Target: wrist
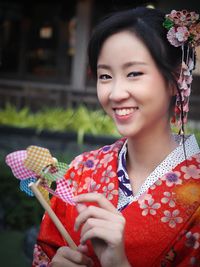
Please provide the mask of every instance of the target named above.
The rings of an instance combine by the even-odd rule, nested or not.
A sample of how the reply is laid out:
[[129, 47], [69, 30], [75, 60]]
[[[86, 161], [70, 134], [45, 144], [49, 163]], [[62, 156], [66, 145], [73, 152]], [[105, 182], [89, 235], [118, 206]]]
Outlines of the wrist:
[[122, 267], [131, 267], [130, 263], [127, 261], [120, 266]]
[[123, 261], [118, 264], [115, 264], [115, 267], [131, 267], [130, 263], [129, 263], [128, 259], [124, 259]]

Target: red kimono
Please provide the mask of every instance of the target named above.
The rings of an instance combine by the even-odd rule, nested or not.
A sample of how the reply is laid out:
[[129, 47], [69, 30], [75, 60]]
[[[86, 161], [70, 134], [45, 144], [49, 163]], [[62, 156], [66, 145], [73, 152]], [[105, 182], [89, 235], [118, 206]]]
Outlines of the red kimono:
[[[125, 237], [125, 244], [126, 254], [131, 265], [135, 267], [148, 267], [152, 266], [156, 267], [175, 266], [200, 266], [200, 153], [198, 153], [180, 163], [161, 177], [144, 193], [136, 200], [123, 209], [122, 213], [126, 220]], [[104, 194], [117, 208], [119, 186], [117, 174], [118, 154], [125, 140], [120, 140], [110, 146], [106, 146], [100, 149], [93, 151], [84, 153], [76, 158], [72, 163], [65, 177], [71, 185], [75, 194], [79, 194], [89, 192], [96, 192]], [[53, 256], [59, 247], [67, 244], [63, 239], [47, 214], [45, 214], [42, 221], [34, 253], [33, 267], [48, 266], [48, 262]], [[77, 215], [76, 208], [73, 206], [67, 205], [59, 199], [52, 197], [52, 207], [78, 246], [81, 233], [74, 232], [73, 228], [75, 219]], [[100, 265], [89, 243], [89, 256], [93, 258], [96, 267]]]

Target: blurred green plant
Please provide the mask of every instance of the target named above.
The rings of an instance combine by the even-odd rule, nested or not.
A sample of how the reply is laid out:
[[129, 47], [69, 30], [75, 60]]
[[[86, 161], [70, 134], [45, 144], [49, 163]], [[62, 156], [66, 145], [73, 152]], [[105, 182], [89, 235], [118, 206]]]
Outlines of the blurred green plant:
[[[46, 107], [40, 111], [33, 113], [27, 106], [19, 110], [13, 105], [7, 103], [5, 108], [0, 110], [0, 125], [14, 126], [21, 128], [33, 128], [40, 132], [43, 130], [55, 131], [64, 132], [77, 132], [77, 140], [79, 144], [83, 143], [83, 139], [85, 134], [98, 135], [108, 135], [116, 137], [120, 136], [111, 118], [105, 114], [103, 110], [92, 110], [83, 105], [76, 108], [67, 108], [67, 109], [56, 107], [58, 108], [50, 108]], [[187, 128], [186, 133], [195, 133], [198, 142], [200, 145], [200, 129], [195, 129]], [[174, 126], [173, 131], [176, 132], [178, 131]]]
[[28, 127], [35, 128], [39, 132], [43, 130], [58, 131], [62, 132], [67, 131], [72, 131], [77, 133], [78, 137], [78, 143], [82, 143], [85, 134], [100, 135], [106, 135], [119, 136], [112, 120], [101, 110], [90, 110], [85, 106], [81, 105], [75, 109], [69, 108], [65, 109], [61, 108], [47, 108], [47, 107], [42, 110], [35, 113], [32, 113], [28, 107], [25, 107], [19, 110], [15, 106], [8, 103], [5, 108], [0, 110], [0, 125], [6, 125], [13, 126], [23, 128]]

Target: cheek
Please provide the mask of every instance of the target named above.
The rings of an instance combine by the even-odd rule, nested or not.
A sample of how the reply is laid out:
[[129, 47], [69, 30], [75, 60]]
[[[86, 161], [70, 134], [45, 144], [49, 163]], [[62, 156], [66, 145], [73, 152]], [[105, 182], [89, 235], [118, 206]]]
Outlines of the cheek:
[[146, 86], [145, 90], [141, 90], [137, 95], [137, 101], [141, 106], [143, 108], [146, 110], [153, 111], [151, 112], [156, 112], [164, 114], [168, 112], [170, 108], [170, 100], [171, 98], [167, 92], [166, 92], [164, 87], [162, 86], [157, 86], [159, 87], [155, 88], [155, 81], [153, 86], [147, 88]]
[[105, 105], [108, 99], [108, 92], [104, 89], [106, 88], [102, 88], [102, 87], [97, 85], [97, 96], [99, 101], [101, 105]]
[[153, 109], [156, 111], [154, 112], [160, 113], [161, 116], [161, 113], [164, 117], [164, 115], [169, 113], [170, 109], [170, 99], [169, 95], [163, 92], [163, 94], [161, 94], [157, 95], [157, 97], [155, 96], [153, 100], [152, 98], [152, 103]]

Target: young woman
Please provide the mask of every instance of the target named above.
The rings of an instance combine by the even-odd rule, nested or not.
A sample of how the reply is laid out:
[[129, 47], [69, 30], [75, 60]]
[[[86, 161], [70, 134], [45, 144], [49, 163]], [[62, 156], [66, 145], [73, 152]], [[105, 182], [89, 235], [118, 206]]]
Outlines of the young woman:
[[[65, 242], [46, 213], [43, 219], [34, 253], [33, 266], [71, 267], [80, 266], [124, 267], [165, 266], [200, 266], [200, 151], [194, 136], [186, 136], [183, 131], [186, 122], [191, 81], [191, 73], [194, 66], [194, 47], [200, 43], [198, 14], [191, 12], [181, 12], [173, 11], [169, 16], [164, 16], [160, 11], [144, 8], [138, 8], [114, 14], [104, 20], [96, 27], [89, 44], [89, 61], [92, 71], [97, 79], [97, 91], [99, 100], [104, 110], [114, 121], [119, 132], [124, 137], [110, 146], [105, 146], [95, 151], [87, 152], [75, 158], [65, 176], [70, 182], [76, 195], [75, 200], [76, 206], [67, 205], [57, 198], [52, 198], [52, 207], [78, 246], [78, 250], [71, 250]], [[180, 135], [172, 134], [170, 123], [171, 117], [178, 122], [181, 129]]]

